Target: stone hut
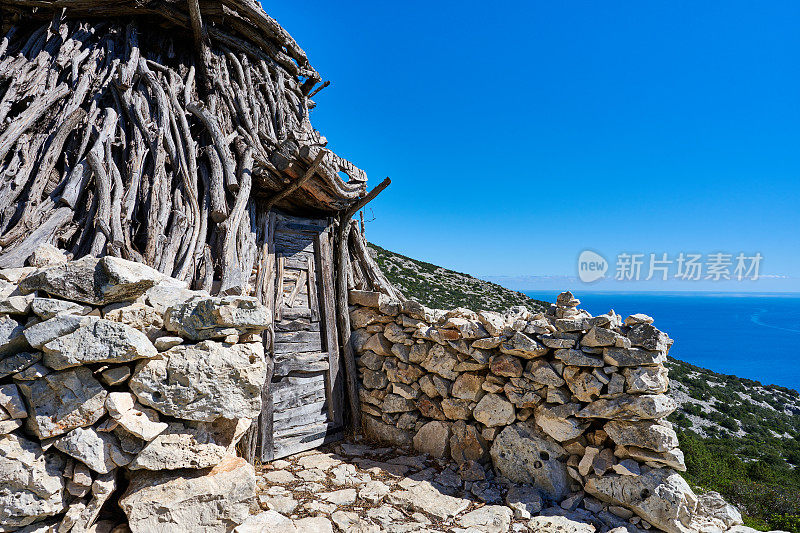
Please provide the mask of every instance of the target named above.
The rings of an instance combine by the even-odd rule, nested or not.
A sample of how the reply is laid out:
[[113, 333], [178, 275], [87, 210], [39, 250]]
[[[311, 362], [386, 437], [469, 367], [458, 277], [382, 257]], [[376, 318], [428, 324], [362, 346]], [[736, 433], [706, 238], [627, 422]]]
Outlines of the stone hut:
[[265, 306], [271, 319], [263, 337], [270, 364], [263, 411], [247, 454], [264, 461], [307, 449], [340, 436], [344, 425], [347, 393], [339, 347], [344, 307], [335, 305], [346, 289], [340, 272], [348, 257], [348, 219], [383, 187], [367, 197], [366, 173], [326, 148], [327, 141], [311, 124], [312, 97], [326, 85], [292, 37], [253, 0], [137, 2], [74, 2], [1, 0], [0, 11], [0, 269], [29, 266], [32, 254], [46, 244], [63, 251], [71, 259], [112, 256], [143, 264], [211, 295], [247, 295]]
[[343, 438], [346, 428], [376, 441], [414, 448], [457, 465], [463, 480], [479, 481], [490, 466], [506, 481], [528, 486], [512, 504], [516, 513], [536, 513], [534, 501], [579, 507], [583, 492], [593, 496], [599, 515], [613, 508], [645, 528], [677, 533], [725, 530], [741, 522], [738, 512], [716, 496], [697, 496], [677, 472], [685, 468], [675, 433], [665, 418], [674, 408], [663, 363], [672, 341], [646, 315], [590, 317], [567, 292], [544, 314], [514, 308], [503, 314], [468, 309], [432, 310], [405, 298], [381, 273], [353, 216], [389, 184], [388, 178], [368, 193], [365, 172], [326, 148], [327, 141], [309, 122], [315, 93], [327, 86], [292, 37], [253, 0], [96, 1], [92, 0], [0, 0], [0, 532], [176, 531], [188, 528], [226, 533], [246, 520], [256, 491], [253, 463], [270, 461]]

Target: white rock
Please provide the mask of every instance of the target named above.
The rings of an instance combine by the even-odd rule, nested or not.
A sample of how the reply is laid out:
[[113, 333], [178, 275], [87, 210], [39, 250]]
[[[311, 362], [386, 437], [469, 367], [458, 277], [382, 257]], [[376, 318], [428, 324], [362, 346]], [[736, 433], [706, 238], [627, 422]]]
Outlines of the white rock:
[[62, 264], [67, 262], [68, 258], [65, 252], [48, 243], [40, 243], [34, 250], [30, 257], [27, 259], [29, 266], [36, 267], [41, 267], [52, 266]]
[[55, 339], [44, 345], [44, 363], [51, 368], [58, 370], [90, 363], [124, 363], [138, 359], [155, 357], [159, 354], [145, 334], [125, 324], [102, 319], [80, 327], [73, 332]]
[[168, 423], [160, 422], [158, 415], [154, 410], [145, 408], [136, 402], [133, 394], [121, 392], [111, 392], [106, 401], [106, 408], [112, 418], [124, 429], [129, 433], [147, 442], [151, 441], [168, 428]]
[[639, 476], [620, 476], [616, 474], [608, 474], [602, 477], [591, 476], [587, 479], [584, 489], [589, 493], [603, 501], [628, 508], [655, 526], [669, 533], [687, 533], [693, 531], [692, 520], [698, 501], [697, 497], [683, 478], [673, 470], [665, 468], [651, 470]]
[[33, 381], [19, 381], [18, 385], [26, 399], [31, 411], [28, 421], [28, 426], [39, 438], [44, 439], [63, 434], [75, 428], [91, 425], [99, 420], [105, 412], [105, 400], [108, 393], [92, 375], [91, 371], [84, 366], [64, 371], [52, 373]]
[[506, 533], [509, 529], [512, 517], [512, 510], [508, 507], [497, 505], [486, 505], [463, 515], [458, 518], [458, 522], [461, 526], [469, 528], [476, 528], [480, 531], [487, 533]]
[[229, 456], [211, 470], [167, 472], [153, 472], [142, 470], [132, 472], [130, 484], [126, 492], [120, 499], [119, 504], [127, 516], [131, 533], [150, 533], [184, 531], [202, 531], [206, 533], [226, 533], [246, 520], [249, 515], [250, 503], [255, 496], [256, 485], [254, 468], [242, 458]]
[[478, 403], [473, 411], [473, 415], [476, 420], [489, 427], [504, 426], [513, 423], [516, 418], [516, 412], [514, 406], [504, 397], [497, 394], [486, 394]]
[[185, 338], [193, 340], [205, 340], [215, 338], [223, 338], [231, 334], [260, 333], [270, 324], [266, 309], [256, 298], [240, 296], [212, 297], [197, 296], [169, 308], [165, 315], [165, 328]]
[[78, 260], [36, 271], [28, 276], [20, 282], [20, 291], [25, 294], [40, 290], [61, 298], [92, 305], [104, 305], [115, 302], [134, 300], [166, 276], [143, 264], [109, 256], [99, 259], [91, 256], [87, 256]]
[[12, 419], [17, 419], [26, 418], [28, 415], [25, 405], [21, 397], [17, 386], [13, 384], [9, 384], [5, 385], [0, 385], [0, 406], [9, 414]]
[[50, 453], [44, 453], [39, 445], [18, 435], [0, 435], [0, 525], [0, 530], [9, 531], [60, 513], [64, 510], [64, 480], [62, 474], [66, 465], [61, 455]]
[[250, 419], [232, 420], [220, 418], [211, 423], [195, 422], [170, 422], [168, 428], [144, 446], [129, 466], [130, 469], [167, 470], [187, 468], [206, 468], [216, 466], [225, 456], [230, 454], [242, 436], [250, 426]]
[[180, 345], [162, 353], [162, 358], [147, 361], [138, 365], [129, 383], [130, 387], [141, 403], [154, 408], [164, 414], [190, 420], [210, 422], [221, 417], [230, 419], [257, 418], [261, 410], [261, 390], [266, 379], [266, 367], [262, 344], [256, 343], [230, 345], [211, 341], [204, 341], [194, 345]]
[[501, 475], [514, 482], [530, 484], [540, 489], [542, 495], [559, 502], [568, 492], [569, 482], [566, 465], [559, 460], [567, 454], [564, 449], [544, 434], [533, 422], [530, 420], [505, 427], [494, 440], [490, 452], [494, 466]]
[[92, 428], [79, 427], [60, 437], [54, 441], [54, 446], [61, 451], [77, 459], [96, 472], [103, 474], [110, 472], [118, 466], [125, 466], [131, 461], [132, 457], [123, 451], [115, 435], [111, 433], [99, 432]]

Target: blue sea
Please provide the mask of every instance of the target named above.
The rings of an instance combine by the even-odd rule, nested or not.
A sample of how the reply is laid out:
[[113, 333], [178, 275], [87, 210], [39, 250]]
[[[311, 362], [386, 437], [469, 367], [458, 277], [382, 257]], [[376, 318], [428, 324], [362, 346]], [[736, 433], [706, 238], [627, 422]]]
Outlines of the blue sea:
[[[655, 318], [655, 326], [669, 334], [675, 341], [670, 351], [670, 356], [722, 374], [730, 374], [759, 381], [764, 384], [774, 384], [800, 390], [800, 294], [749, 294], [655, 292], [625, 293], [572, 291], [581, 302], [580, 307], [597, 316], [612, 309], [624, 317], [634, 313], [644, 313]], [[523, 291], [530, 297], [554, 303], [558, 292], [536, 291]]]

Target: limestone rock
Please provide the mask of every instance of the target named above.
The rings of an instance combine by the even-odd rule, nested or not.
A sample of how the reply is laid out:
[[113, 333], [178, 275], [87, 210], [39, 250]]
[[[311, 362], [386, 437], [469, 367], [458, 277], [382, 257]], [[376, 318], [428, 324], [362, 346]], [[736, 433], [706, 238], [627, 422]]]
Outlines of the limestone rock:
[[64, 299], [94, 305], [104, 305], [115, 302], [134, 300], [151, 287], [166, 277], [154, 269], [142, 264], [110, 256], [99, 258], [87, 256], [80, 259], [34, 272], [20, 282], [20, 290], [24, 295], [39, 290]]
[[453, 460], [458, 464], [462, 464], [468, 461], [485, 462], [488, 457], [488, 444], [476, 427], [461, 420], [453, 423], [451, 427], [450, 448], [450, 453]]
[[496, 337], [501, 334], [505, 325], [505, 319], [499, 313], [488, 311], [480, 311], [477, 316], [478, 319], [491, 336]]
[[657, 423], [645, 421], [631, 422], [612, 420], [604, 425], [603, 429], [616, 444], [627, 446], [635, 446], [652, 450], [658, 452], [665, 452], [677, 447], [679, 444], [677, 436], [674, 430]]
[[118, 385], [123, 383], [128, 380], [131, 375], [131, 369], [126, 366], [119, 366], [104, 370], [101, 374], [101, 380], [108, 385]]
[[91, 425], [100, 419], [105, 412], [106, 391], [86, 367], [79, 367], [65, 371], [52, 373], [33, 381], [21, 381], [17, 383], [28, 403], [31, 413], [27, 420], [29, 427], [41, 440], [63, 434], [75, 428]]
[[413, 442], [414, 448], [422, 453], [426, 453], [436, 458], [441, 458], [446, 457], [449, 453], [450, 427], [447, 423], [439, 421], [431, 421], [421, 427], [414, 437]]
[[[129, 433], [147, 442], [151, 441], [155, 438], [167, 428], [168, 424], [160, 421], [158, 415], [154, 410], [145, 408], [136, 402], [133, 394], [122, 392], [111, 392], [106, 401], [106, 408], [112, 418], [125, 430]], [[124, 406], [120, 406], [115, 400], [121, 397], [127, 399]]]
[[42, 359], [42, 354], [38, 352], [20, 352], [0, 358], [0, 379], [24, 370]]
[[224, 337], [231, 334], [259, 333], [271, 324], [266, 309], [256, 298], [240, 296], [212, 297], [196, 296], [182, 303], [177, 304], [167, 310], [165, 317], [165, 329], [176, 333], [185, 338], [197, 341]]
[[31, 255], [27, 260], [28, 265], [36, 268], [56, 265], [66, 263], [68, 258], [65, 252], [48, 243], [41, 243], [36, 247]]
[[630, 315], [623, 321], [626, 326], [631, 326], [639, 324], [652, 324], [654, 321], [654, 319], [646, 314], [639, 313]]
[[526, 359], [532, 359], [546, 354], [549, 350], [548, 348], [537, 341], [520, 332], [516, 332], [511, 338], [501, 343], [500, 348], [500, 352], [510, 355], [514, 355], [522, 357]]
[[538, 490], [528, 485], [515, 485], [508, 489], [505, 500], [506, 504], [512, 509], [514, 517], [518, 519], [530, 519], [533, 515], [537, 515], [541, 511], [543, 502]]
[[54, 441], [54, 446], [61, 451], [77, 459], [96, 472], [103, 474], [110, 472], [118, 466], [125, 466], [131, 461], [132, 457], [121, 449], [119, 442], [113, 433], [99, 432], [92, 428], [79, 427], [60, 437]]
[[588, 405], [575, 416], [586, 418], [600, 418], [631, 421], [665, 418], [676, 409], [677, 405], [673, 399], [665, 395], [625, 395], [618, 398], [597, 400]]
[[473, 415], [476, 420], [489, 427], [503, 426], [513, 423], [516, 417], [515, 407], [502, 396], [495, 394], [486, 394], [478, 403], [473, 411]]
[[16, 320], [8, 316], [0, 315], [0, 357], [7, 355], [11, 355], [26, 348], [24, 344], [22, 334], [25, 327]]
[[369, 415], [362, 416], [365, 436], [372, 438], [378, 441], [398, 446], [410, 446], [412, 443], [412, 433], [387, 424]]
[[585, 334], [581, 340], [581, 344], [584, 346], [595, 347], [614, 346], [618, 334], [611, 330], [602, 327], [594, 326]]
[[512, 510], [505, 506], [497, 505], [486, 505], [465, 514], [458, 518], [458, 523], [462, 526], [468, 528], [475, 528], [479, 531], [487, 533], [505, 533], [509, 530], [512, 518]]
[[633, 346], [638, 346], [647, 350], [658, 351], [666, 351], [671, 343], [668, 336], [650, 324], [639, 324], [630, 328], [627, 335]]
[[442, 346], [437, 344], [429, 351], [427, 359], [420, 364], [427, 371], [437, 374], [442, 377], [449, 380], [453, 380], [459, 375], [453, 370], [458, 361], [457, 357], [448, 349], [446, 349]]
[[472, 414], [472, 408], [475, 404], [463, 399], [451, 398], [446, 398], [442, 400], [440, 405], [445, 417], [451, 420], [468, 420]]
[[229, 456], [212, 469], [195, 471], [159, 472], [139, 470], [132, 473], [129, 487], [118, 503], [128, 517], [130, 530], [134, 533], [145, 533], [201, 530], [208, 533], [226, 533], [243, 522], [249, 515], [250, 502], [255, 496], [256, 485], [254, 468], [242, 458]]
[[581, 521], [576, 521], [566, 517], [556, 515], [554, 516], [537, 516], [528, 521], [527, 525], [530, 531], [540, 533], [594, 533], [597, 531], [594, 525]]
[[733, 506], [727, 503], [718, 492], [710, 491], [698, 496], [698, 501], [697, 514], [720, 522], [725, 529], [742, 524], [742, 517], [740, 512]]
[[459, 514], [469, 507], [470, 502], [464, 499], [446, 495], [426, 481], [422, 481], [404, 490], [390, 492], [387, 496], [389, 503], [411, 510], [427, 513], [440, 520], [444, 520]]
[[604, 348], [603, 355], [604, 360], [607, 364], [619, 367], [627, 367], [648, 366], [663, 365], [666, 361], [666, 353], [663, 351], [651, 351], [639, 348]]
[[210, 422], [220, 417], [230, 419], [257, 418], [261, 410], [261, 390], [266, 379], [266, 367], [262, 343], [252, 343], [231, 345], [210, 341], [204, 341], [194, 345], [177, 346], [161, 354], [162, 358], [150, 360], [139, 364], [128, 384], [141, 403], [154, 408], [164, 414], [190, 420]]
[[537, 424], [546, 433], [556, 441], [561, 442], [575, 439], [582, 435], [589, 425], [589, 422], [575, 418], [574, 415], [581, 409], [579, 404], [572, 403], [560, 405], [545, 404], [537, 408], [535, 412], [535, 420]]
[[63, 474], [65, 463], [61, 455], [50, 453], [44, 453], [39, 444], [14, 434], [0, 436], [0, 525], [0, 530], [9, 531], [31, 524], [62, 512], [65, 506], [64, 481]]
[[630, 458], [631, 459], [656, 466], [666, 466], [674, 469], [678, 471], [686, 471], [686, 467], [683, 453], [679, 448], [675, 448], [666, 452], [660, 453], [648, 449], [631, 446], [624, 446], [618, 445], [615, 449], [615, 455], [622, 459]]
[[503, 429], [493, 442], [490, 452], [494, 466], [501, 475], [514, 482], [531, 484], [539, 489], [548, 498], [559, 502], [569, 491], [569, 480], [565, 464], [559, 460], [565, 456], [566, 452], [560, 445], [547, 439], [543, 433], [537, 429], [533, 421], [515, 423]]
[[86, 315], [92, 311], [92, 307], [77, 303], [64, 300], [37, 297], [32, 300], [31, 307], [32, 312], [44, 320], [47, 320], [61, 314]]
[[605, 364], [601, 357], [594, 356], [586, 353], [581, 350], [573, 349], [560, 349], [555, 351], [555, 357], [566, 365], [582, 367], [603, 367]]
[[508, 355], [493, 356], [490, 362], [490, 371], [497, 376], [506, 377], [521, 377], [523, 373], [523, 366], [519, 358]]
[[626, 391], [629, 393], [660, 394], [667, 392], [669, 382], [668, 375], [668, 370], [664, 366], [642, 367], [627, 368], [623, 371], [626, 382]]
[[26, 418], [28, 415], [25, 405], [20, 395], [20, 393], [16, 385], [12, 384], [7, 384], [5, 385], [0, 385], [0, 407], [9, 415], [11, 419], [19, 419]]
[[672, 469], [663, 468], [651, 470], [639, 476], [621, 476], [617, 474], [608, 474], [602, 477], [591, 476], [586, 480], [585, 491], [601, 500], [630, 509], [653, 525], [669, 533], [688, 533], [693, 531], [692, 518], [698, 503], [697, 497], [683, 478]]
[[457, 377], [452, 386], [451, 395], [455, 398], [476, 402], [480, 400], [484, 393], [482, 386], [484, 379], [481, 375], [473, 373], [463, 373]]
[[538, 360], [536, 361], [531, 361], [526, 367], [526, 377], [529, 373], [531, 378], [534, 382], [551, 387], [559, 387], [566, 383], [552, 365], [546, 361], [542, 360]]
[[124, 324], [101, 319], [88, 324], [81, 326], [71, 333], [57, 338], [44, 345], [44, 363], [51, 368], [58, 370], [90, 363], [123, 363], [138, 359], [156, 357], [158, 352], [146, 336], [142, 332]]

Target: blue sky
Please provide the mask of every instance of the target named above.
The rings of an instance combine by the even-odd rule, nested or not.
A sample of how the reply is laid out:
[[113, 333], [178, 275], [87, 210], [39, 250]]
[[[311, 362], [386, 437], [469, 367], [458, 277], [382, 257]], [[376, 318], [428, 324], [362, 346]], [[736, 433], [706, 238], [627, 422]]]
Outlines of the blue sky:
[[[275, 1], [265, 7], [299, 41], [320, 73], [333, 84], [317, 95], [312, 121], [330, 141], [330, 147], [367, 171], [373, 186], [388, 174], [394, 182], [368, 209], [367, 238], [390, 250], [480, 276], [575, 276], [578, 253], [589, 248], [612, 260], [620, 252], [762, 253], [762, 273], [800, 278], [800, 37], [800, 2], [784, 1], [450, 2]], [[769, 288], [800, 290], [796, 279]]]

